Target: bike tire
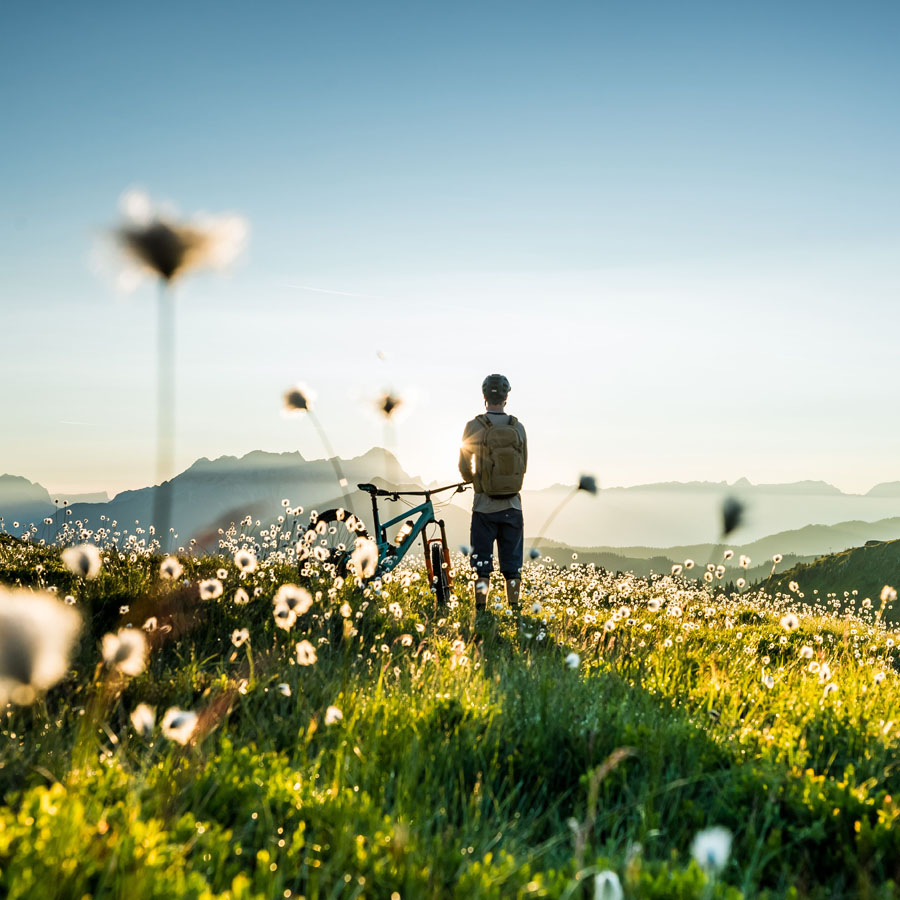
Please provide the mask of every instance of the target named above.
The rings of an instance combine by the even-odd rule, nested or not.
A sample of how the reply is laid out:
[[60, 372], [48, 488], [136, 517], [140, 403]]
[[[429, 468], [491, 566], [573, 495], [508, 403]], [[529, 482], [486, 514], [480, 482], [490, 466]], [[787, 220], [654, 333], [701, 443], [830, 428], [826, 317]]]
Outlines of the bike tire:
[[[300, 544], [306, 544], [310, 554], [321, 563], [334, 565], [336, 574], [344, 577], [347, 572], [347, 566], [357, 538], [370, 538], [368, 532], [359, 518], [343, 508], [331, 508], [323, 511], [312, 517], [300, 537]], [[305, 565], [309, 557], [298, 560], [301, 568]]]

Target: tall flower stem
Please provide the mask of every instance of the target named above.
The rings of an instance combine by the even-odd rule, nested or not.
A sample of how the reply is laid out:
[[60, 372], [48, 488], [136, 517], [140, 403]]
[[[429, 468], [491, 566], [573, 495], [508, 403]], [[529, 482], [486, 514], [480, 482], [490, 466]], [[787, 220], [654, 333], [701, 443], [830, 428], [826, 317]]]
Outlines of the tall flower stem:
[[307, 412], [317, 431], [337, 477], [338, 484], [342, 492], [344, 501], [344, 507], [348, 513], [352, 513], [353, 511], [350, 499], [347, 491], [348, 485], [348, 481], [344, 475], [338, 459], [335, 454], [325, 431], [312, 409], [308, 409]]
[[154, 494], [152, 519], [161, 550], [166, 551], [168, 544], [172, 505], [172, 474], [174, 463], [175, 385], [174, 370], [175, 330], [172, 290], [167, 280], [162, 278], [159, 282], [157, 340], [157, 474], [158, 487]]
[[539, 533], [538, 537], [534, 539], [531, 550], [534, 550], [540, 542], [544, 539], [545, 533], [556, 517], [578, 492], [579, 488], [577, 487], [564, 497], [564, 498], [553, 511], [545, 522]]

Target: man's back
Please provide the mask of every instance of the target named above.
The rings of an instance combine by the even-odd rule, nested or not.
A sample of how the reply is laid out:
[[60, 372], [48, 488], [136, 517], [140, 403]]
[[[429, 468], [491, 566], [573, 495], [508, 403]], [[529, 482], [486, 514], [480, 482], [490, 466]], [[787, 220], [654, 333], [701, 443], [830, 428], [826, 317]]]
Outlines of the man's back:
[[[479, 447], [484, 443], [486, 431], [490, 427], [512, 425], [521, 438], [524, 467], [527, 467], [527, 437], [523, 424], [505, 412], [489, 410], [466, 423], [464, 430], [459, 463], [459, 471], [465, 481], [470, 483], [475, 481], [475, 471]], [[521, 496], [518, 492], [510, 496], [494, 497], [480, 490], [476, 487], [472, 511], [487, 513], [511, 509], [522, 510]], [[485, 423], [484, 416], [489, 418], [490, 426]]]

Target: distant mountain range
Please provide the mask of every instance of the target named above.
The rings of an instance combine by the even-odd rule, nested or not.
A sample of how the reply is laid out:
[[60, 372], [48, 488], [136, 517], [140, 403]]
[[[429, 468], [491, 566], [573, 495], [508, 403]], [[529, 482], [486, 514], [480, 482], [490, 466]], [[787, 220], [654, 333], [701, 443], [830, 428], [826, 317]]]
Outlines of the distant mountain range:
[[[804, 558], [853, 546], [871, 539], [886, 540], [900, 536], [900, 481], [878, 485], [864, 495], [846, 494], [825, 482], [805, 481], [791, 484], [755, 485], [744, 479], [730, 485], [724, 482], [659, 483], [623, 488], [606, 488], [594, 497], [563, 484], [523, 493], [527, 536], [634, 560], [694, 558], [705, 561], [702, 548], [714, 545], [721, 531], [720, 504], [727, 495], [739, 498], [746, 506], [745, 522], [731, 537], [728, 545], [759, 560], [775, 552]], [[266, 522], [281, 513], [282, 498], [308, 510], [344, 504], [330, 460], [305, 460], [300, 454], [256, 451], [239, 458], [201, 459], [173, 479], [173, 523], [182, 544], [192, 537], [216, 545], [217, 529], [248, 515]], [[85, 520], [97, 528], [103, 515], [125, 528], [149, 524], [155, 486], [121, 492], [110, 500], [101, 496], [52, 497], [43, 486], [11, 474], [0, 476], [0, 512], [5, 530], [18, 535], [29, 522], [39, 524], [39, 536], [52, 537], [53, 528], [42, 534], [44, 518], [60, 515], [53, 499], [69, 499], [73, 518]], [[354, 490], [356, 483], [373, 481], [414, 490], [421, 483], [403, 471], [394, 455], [376, 447], [361, 456], [339, 462], [349, 483], [351, 507], [368, 523], [372, 515], [368, 497]], [[443, 506], [442, 513], [453, 544], [467, 543], [471, 491]], [[764, 552], [752, 545], [771, 535]], [[544, 535], [543, 524], [563, 504]], [[384, 509], [391, 515], [402, 510], [387, 503]]]

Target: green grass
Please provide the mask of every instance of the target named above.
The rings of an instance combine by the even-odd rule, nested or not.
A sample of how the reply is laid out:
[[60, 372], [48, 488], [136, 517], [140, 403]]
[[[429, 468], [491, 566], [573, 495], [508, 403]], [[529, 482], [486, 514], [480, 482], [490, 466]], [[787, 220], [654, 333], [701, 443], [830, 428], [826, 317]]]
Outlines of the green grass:
[[[174, 590], [157, 576], [159, 561], [137, 549], [127, 556], [108, 551], [98, 580], [84, 583], [63, 569], [57, 551], [8, 541], [0, 546], [0, 581], [73, 595], [86, 623], [69, 676], [33, 706], [10, 709], [0, 734], [0, 893], [11, 898], [538, 897], [592, 897], [592, 874], [611, 867], [622, 880], [626, 897], [645, 898], [900, 898], [900, 845], [896, 650], [890, 633], [866, 619], [826, 617], [809, 608], [793, 632], [780, 626], [785, 599], [716, 596], [681, 581], [611, 576], [593, 568], [529, 567], [524, 582], [528, 613], [520, 631], [501, 610], [474, 624], [464, 582], [454, 609], [437, 610], [418, 573], [406, 572], [377, 595], [313, 567], [303, 577], [273, 556], [243, 581], [230, 559], [182, 559], [191, 583], [227, 568], [223, 598], [201, 602], [190, 585]], [[112, 675], [100, 663], [101, 635], [128, 622], [139, 626], [152, 614], [158, 619], [147, 670], [133, 679]], [[128, 716], [139, 702], [196, 710], [202, 725], [187, 747], [135, 733]], [[719, 879], [711, 879], [691, 860], [690, 845], [699, 829], [721, 824], [735, 835], [731, 855]], [[274, 627], [271, 596], [287, 580], [322, 593], [289, 633]], [[305, 637], [318, 646], [315, 666], [293, 664], [294, 644]], [[258, 593], [246, 607], [231, 602], [237, 585]], [[250, 644], [234, 649], [231, 632], [247, 627]], [[809, 662], [830, 667], [830, 693]], [[325, 711], [333, 704], [344, 719], [326, 726]], [[564, 663], [571, 651], [581, 654], [577, 669]]]

